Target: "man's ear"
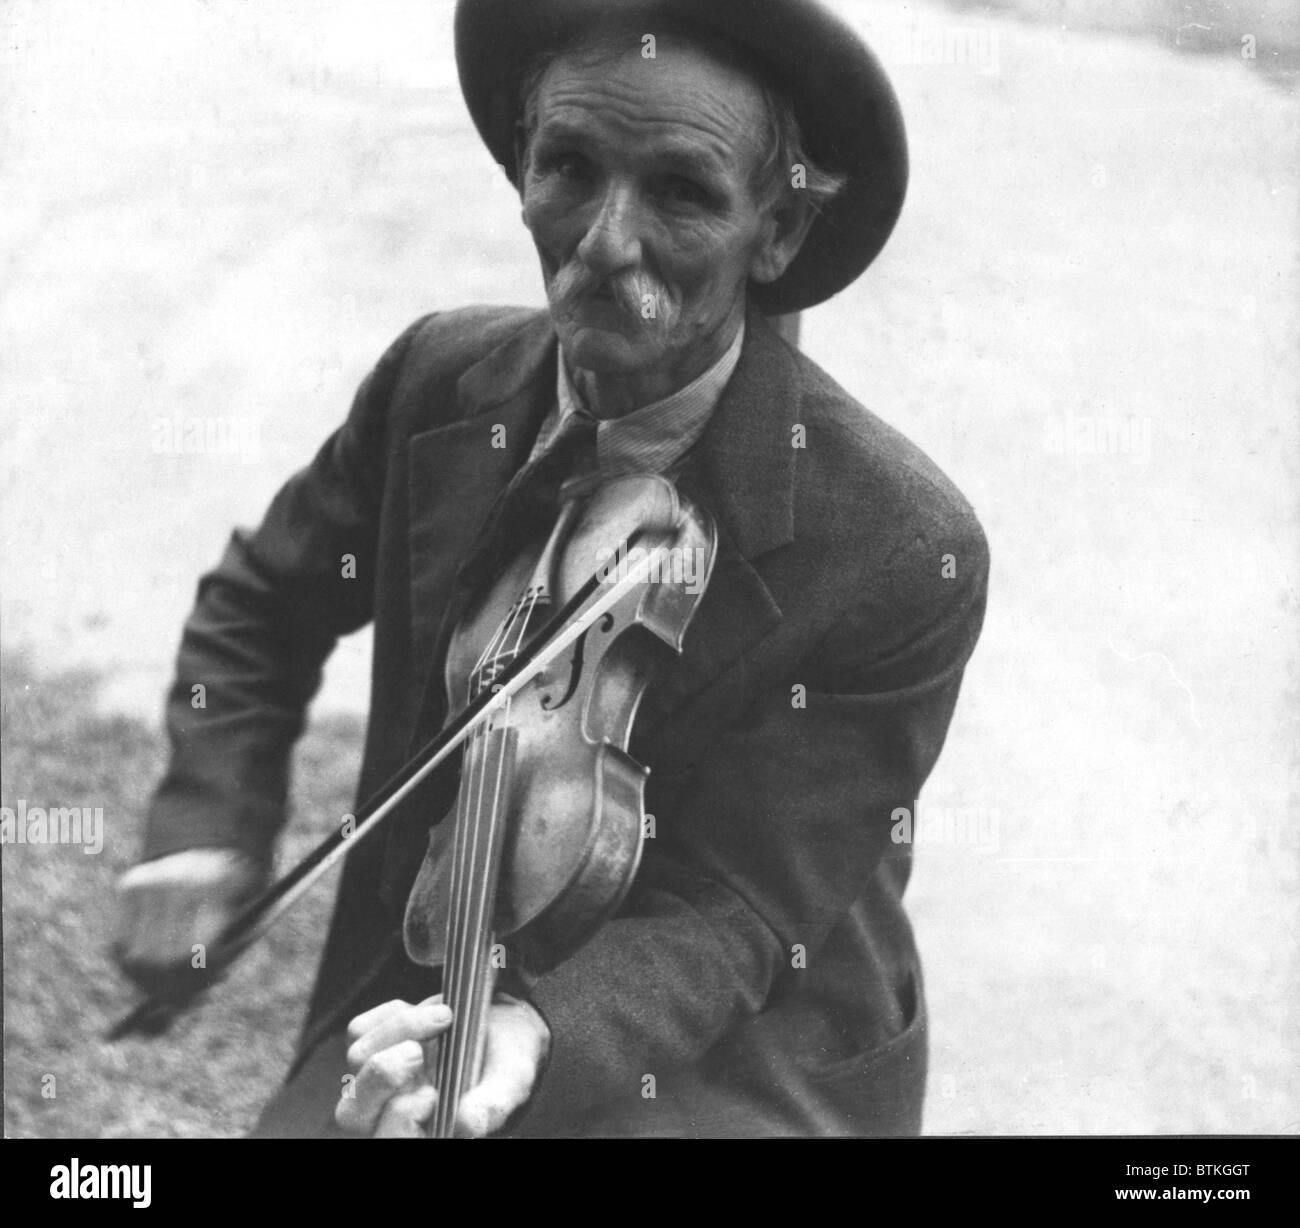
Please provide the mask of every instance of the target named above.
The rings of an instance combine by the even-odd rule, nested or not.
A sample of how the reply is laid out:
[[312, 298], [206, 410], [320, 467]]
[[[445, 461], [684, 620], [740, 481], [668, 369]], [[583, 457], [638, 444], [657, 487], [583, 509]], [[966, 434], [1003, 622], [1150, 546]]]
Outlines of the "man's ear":
[[769, 206], [759, 243], [751, 259], [750, 278], [761, 284], [771, 284], [781, 277], [800, 251], [815, 217], [815, 212], [805, 194], [797, 191], [782, 194], [780, 199]]

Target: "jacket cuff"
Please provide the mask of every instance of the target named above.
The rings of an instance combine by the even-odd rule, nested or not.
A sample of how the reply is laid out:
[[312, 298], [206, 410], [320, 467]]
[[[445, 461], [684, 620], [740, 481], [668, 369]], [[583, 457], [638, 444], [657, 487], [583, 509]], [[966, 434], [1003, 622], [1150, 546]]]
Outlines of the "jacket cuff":
[[264, 798], [223, 799], [220, 805], [199, 798], [178, 796], [166, 782], [156, 796], [149, 810], [140, 861], [151, 861], [171, 854], [196, 848], [228, 848], [244, 853], [259, 865], [269, 868], [272, 863], [276, 837], [282, 824], [283, 807]]

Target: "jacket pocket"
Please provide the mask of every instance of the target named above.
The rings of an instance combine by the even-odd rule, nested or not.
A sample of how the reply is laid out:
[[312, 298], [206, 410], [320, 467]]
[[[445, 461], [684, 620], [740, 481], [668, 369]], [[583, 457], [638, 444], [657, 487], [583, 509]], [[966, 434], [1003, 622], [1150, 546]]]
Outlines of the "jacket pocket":
[[907, 1022], [900, 1032], [882, 1044], [830, 1063], [807, 1067], [803, 1073], [812, 1099], [817, 1103], [816, 1115], [830, 1126], [829, 1133], [885, 1135], [917, 1135], [920, 1131], [928, 1055], [928, 1019], [919, 974], [914, 972], [909, 995], [913, 1008]]

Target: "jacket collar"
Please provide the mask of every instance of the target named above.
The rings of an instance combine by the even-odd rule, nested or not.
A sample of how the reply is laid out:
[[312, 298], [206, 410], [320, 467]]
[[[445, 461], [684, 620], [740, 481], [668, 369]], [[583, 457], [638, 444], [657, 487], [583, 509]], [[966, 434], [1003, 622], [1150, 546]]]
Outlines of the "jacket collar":
[[461, 420], [496, 406], [513, 405], [523, 395], [542, 388], [547, 409], [555, 383], [555, 365], [557, 358], [557, 340], [547, 311], [539, 311], [526, 318], [522, 327], [462, 374], [457, 382], [457, 396]]
[[[709, 502], [741, 555], [750, 561], [793, 540], [795, 460], [792, 431], [799, 420], [801, 391], [794, 356], [757, 310], [749, 309], [745, 340], [738, 364], [682, 477], [685, 484], [709, 492]], [[540, 311], [509, 339], [461, 375], [457, 388], [461, 424], [495, 409], [494, 423], [505, 428], [505, 447], [498, 448], [490, 472], [483, 472], [481, 456], [476, 463], [488, 504], [526, 457], [550, 407], [549, 396], [538, 397], [538, 390], [553, 389], [558, 346], [548, 312]]]

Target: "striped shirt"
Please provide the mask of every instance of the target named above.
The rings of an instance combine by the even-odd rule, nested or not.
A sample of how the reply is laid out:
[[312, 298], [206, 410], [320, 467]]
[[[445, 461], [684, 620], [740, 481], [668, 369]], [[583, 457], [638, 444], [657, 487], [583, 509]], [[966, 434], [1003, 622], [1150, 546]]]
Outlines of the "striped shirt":
[[[621, 418], [596, 420], [596, 461], [602, 477], [608, 478], [630, 473], [670, 473], [679, 467], [703, 432], [739, 360], [745, 333], [743, 321], [734, 341], [716, 363], [688, 385], [668, 397], [635, 410]], [[557, 377], [557, 402], [545, 421], [530, 457], [530, 462], [546, 454], [575, 416], [590, 421], [594, 420], [571, 381], [561, 353]]]

